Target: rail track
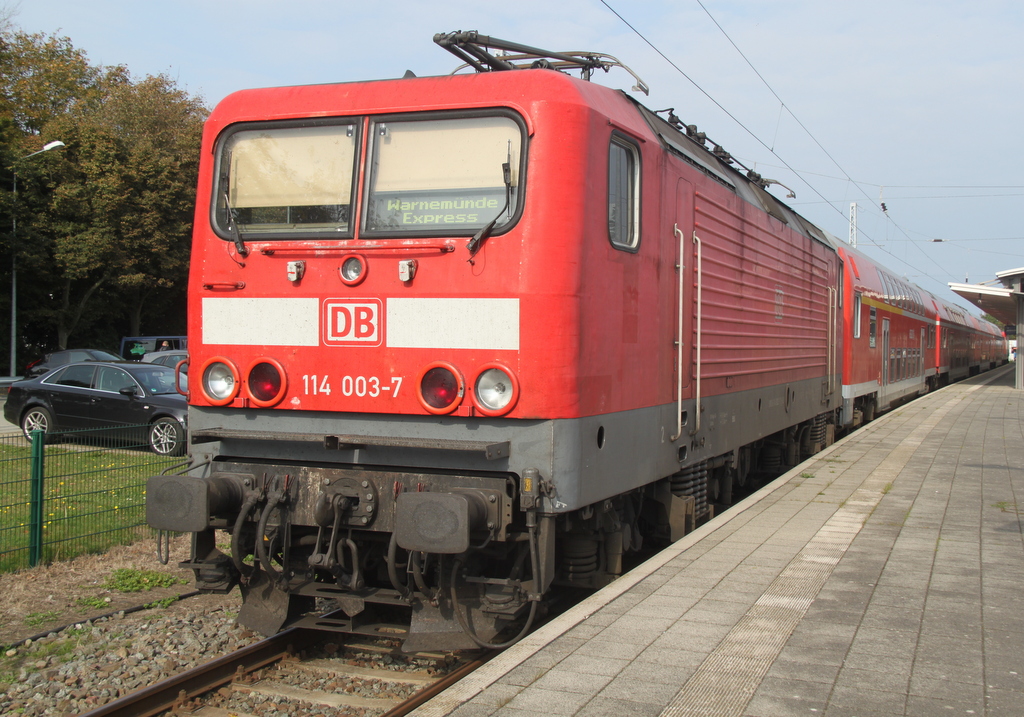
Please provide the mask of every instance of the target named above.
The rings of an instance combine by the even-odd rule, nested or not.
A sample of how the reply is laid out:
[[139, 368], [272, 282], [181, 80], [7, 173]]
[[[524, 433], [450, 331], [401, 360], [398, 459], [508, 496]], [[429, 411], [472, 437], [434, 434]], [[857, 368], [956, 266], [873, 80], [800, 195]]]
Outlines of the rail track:
[[475, 652], [460, 656], [432, 653], [402, 654], [397, 644], [387, 640], [367, 641], [348, 635], [344, 644], [339, 642], [340, 635], [296, 627], [118, 699], [89, 712], [81, 717], [148, 717], [165, 714], [188, 714], [197, 717], [250, 717], [244, 705], [269, 701], [294, 716], [345, 713], [362, 716], [381, 715], [396, 717], [403, 715], [487, 661], [495, 652]]

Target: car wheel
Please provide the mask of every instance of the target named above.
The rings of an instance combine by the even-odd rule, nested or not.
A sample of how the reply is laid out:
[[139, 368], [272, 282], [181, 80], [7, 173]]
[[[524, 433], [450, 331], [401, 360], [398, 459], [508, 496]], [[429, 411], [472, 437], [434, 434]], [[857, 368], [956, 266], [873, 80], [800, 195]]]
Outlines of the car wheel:
[[32, 441], [32, 432], [41, 431], [44, 433], [44, 443], [52, 441], [53, 433], [56, 427], [50, 412], [46, 409], [38, 406], [28, 409], [23, 415], [21, 421], [21, 426], [24, 435], [27, 440]]
[[163, 417], [157, 420], [150, 426], [149, 435], [149, 444], [153, 452], [160, 455], [173, 456], [183, 455], [185, 451], [185, 439], [184, 432], [179, 422], [172, 418]]

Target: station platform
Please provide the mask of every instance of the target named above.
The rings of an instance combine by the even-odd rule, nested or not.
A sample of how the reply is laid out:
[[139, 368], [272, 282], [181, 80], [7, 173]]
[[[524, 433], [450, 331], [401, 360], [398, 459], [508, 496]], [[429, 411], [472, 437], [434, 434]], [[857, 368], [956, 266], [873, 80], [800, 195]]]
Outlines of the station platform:
[[917, 715], [1024, 715], [1024, 536], [1020, 512], [1024, 502], [1024, 392], [1013, 389], [1013, 364], [936, 391], [884, 415], [810, 459], [535, 632], [414, 712], [419, 717], [533, 717], [538, 715], [735, 717]]

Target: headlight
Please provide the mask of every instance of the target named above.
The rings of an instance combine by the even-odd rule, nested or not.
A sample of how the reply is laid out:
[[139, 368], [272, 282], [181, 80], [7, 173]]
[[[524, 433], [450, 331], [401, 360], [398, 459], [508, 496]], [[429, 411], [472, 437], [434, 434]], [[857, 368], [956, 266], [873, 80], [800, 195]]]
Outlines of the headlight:
[[214, 405], [224, 405], [232, 401], [238, 393], [239, 387], [239, 378], [238, 371], [229, 360], [219, 357], [214, 357], [207, 362], [203, 369], [202, 374], [201, 388], [205, 398]]
[[473, 399], [476, 406], [483, 414], [493, 416], [502, 415], [510, 411], [518, 399], [519, 387], [514, 375], [510, 370], [500, 364], [490, 364], [485, 366], [478, 376], [474, 384]]
[[367, 271], [367, 265], [365, 259], [361, 255], [353, 254], [343, 258], [342, 264], [339, 268], [339, 275], [341, 279], [346, 285], [353, 286], [358, 284], [365, 279]]

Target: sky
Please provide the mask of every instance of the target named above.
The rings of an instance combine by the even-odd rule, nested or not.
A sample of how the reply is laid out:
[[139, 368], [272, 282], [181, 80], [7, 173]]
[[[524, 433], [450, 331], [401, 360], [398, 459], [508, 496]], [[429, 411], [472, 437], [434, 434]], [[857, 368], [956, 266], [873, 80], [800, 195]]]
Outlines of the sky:
[[[858, 247], [896, 273], [950, 302], [965, 305], [947, 283], [993, 281], [997, 272], [1024, 266], [1024, 232], [1019, 211], [1024, 185], [1019, 165], [1024, 155], [1024, 5], [1014, 0], [861, 0], [855, 3], [794, 0], [515, 0], [508, 2], [400, 0], [351, 2], [347, 0], [198, 0], [0, 0], [20, 30], [66, 36], [97, 65], [125, 65], [136, 78], [164, 73], [210, 106], [237, 89], [400, 77], [408, 69], [420, 76], [451, 73], [459, 62], [432, 42], [433, 34], [466, 29], [547, 50], [600, 52], [618, 58], [651, 86], [650, 96], [633, 95], [652, 110], [672, 107], [685, 123], [695, 125], [747, 166], [795, 191], [796, 199], [776, 185], [771, 191], [799, 212], [839, 238], [849, 239], [851, 202], [857, 202]], [[634, 83], [626, 72], [614, 70], [594, 80], [628, 92]]]

